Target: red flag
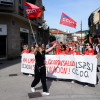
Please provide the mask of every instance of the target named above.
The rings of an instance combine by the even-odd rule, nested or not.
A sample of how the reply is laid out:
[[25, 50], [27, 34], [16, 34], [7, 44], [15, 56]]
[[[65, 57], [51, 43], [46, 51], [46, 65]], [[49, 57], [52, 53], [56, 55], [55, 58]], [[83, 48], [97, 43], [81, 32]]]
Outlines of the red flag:
[[100, 44], [100, 38], [98, 36], [98, 44]]
[[91, 36], [89, 34], [89, 42], [92, 44]]
[[24, 4], [27, 16], [30, 17], [40, 17], [41, 13], [41, 9], [37, 6], [27, 2], [24, 2]]
[[59, 44], [59, 42], [55, 40], [56, 41], [53, 41], [49, 44], [52, 45], [56, 43]]
[[75, 40], [74, 43], [71, 45], [75, 45], [76, 44]]
[[60, 21], [60, 25], [61, 24], [71, 27], [76, 28], [76, 23], [73, 19], [66, 15], [67, 14], [62, 13]]

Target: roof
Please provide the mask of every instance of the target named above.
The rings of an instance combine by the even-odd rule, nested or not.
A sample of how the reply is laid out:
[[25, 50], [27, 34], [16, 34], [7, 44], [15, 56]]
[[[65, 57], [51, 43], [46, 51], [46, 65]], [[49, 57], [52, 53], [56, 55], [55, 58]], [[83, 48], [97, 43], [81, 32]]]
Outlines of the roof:
[[80, 39], [84, 40], [84, 37], [81, 38], [81, 37], [77, 39], [82, 40]]
[[63, 33], [65, 34], [69, 35], [67, 34], [72, 35], [72, 33], [71, 33]]
[[[83, 30], [82, 33], [88, 33], [90, 31], [88, 30]], [[81, 33], [81, 31], [77, 31], [76, 33]]]
[[[74, 34], [81, 34], [81, 33], [82, 32], [78, 32], [76, 33]], [[83, 33], [83, 31], [82, 34], [85, 34], [87, 33]]]
[[73, 37], [79, 37], [75, 35], [74, 35]]
[[49, 32], [52, 34], [64, 34], [64, 32], [59, 30], [54, 30]]

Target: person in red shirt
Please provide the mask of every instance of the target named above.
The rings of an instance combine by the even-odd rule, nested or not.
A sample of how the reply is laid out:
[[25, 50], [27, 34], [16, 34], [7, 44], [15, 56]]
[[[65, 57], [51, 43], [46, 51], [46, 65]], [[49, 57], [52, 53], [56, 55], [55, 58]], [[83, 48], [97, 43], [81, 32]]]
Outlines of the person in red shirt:
[[80, 53], [81, 52], [77, 51], [77, 45], [75, 43], [72, 47], [72, 49], [69, 53], [69, 55], [80, 55]]
[[25, 53], [29, 53], [31, 51], [28, 49], [28, 45], [24, 45], [23, 48], [23, 52], [22, 50], [21, 54]]
[[58, 44], [58, 49], [56, 49], [56, 56], [58, 53], [58, 56], [61, 52], [60, 48], [61, 50], [61, 44]]
[[63, 55], [67, 54], [66, 50], [66, 46], [63, 44], [61, 47], [61, 51], [58, 53]]
[[[91, 43], [86, 43], [85, 48], [86, 46], [84, 53], [83, 51], [83, 55], [94, 55], [94, 51], [93, 47]], [[96, 85], [92, 84], [87, 83], [89, 84], [85, 83], [85, 85], [88, 85], [92, 87], [96, 87], [94, 86]], [[97, 83], [95, 84], [98, 84], [99, 80], [97, 75]], [[95, 57], [98, 58], [98, 56]], [[97, 66], [97, 68], [98, 68], [98, 67]]]
[[31, 50], [31, 52], [29, 53], [34, 54], [34, 47], [32, 45]]
[[83, 51], [83, 55], [94, 55], [94, 49], [92, 48], [92, 44], [90, 43], [86, 43], [85, 48], [86, 46], [84, 53]]
[[[80, 55], [80, 53], [81, 52], [77, 51], [77, 45], [75, 44], [72, 45], [72, 49], [73, 50], [69, 51], [69, 55]], [[72, 80], [72, 83], [75, 83], [75, 80]]]

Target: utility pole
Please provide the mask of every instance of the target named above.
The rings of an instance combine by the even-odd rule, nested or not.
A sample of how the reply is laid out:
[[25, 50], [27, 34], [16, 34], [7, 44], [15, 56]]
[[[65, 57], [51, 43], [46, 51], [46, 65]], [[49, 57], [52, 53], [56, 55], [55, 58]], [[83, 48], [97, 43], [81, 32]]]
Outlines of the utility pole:
[[82, 43], [82, 19], [81, 21], [81, 45]]

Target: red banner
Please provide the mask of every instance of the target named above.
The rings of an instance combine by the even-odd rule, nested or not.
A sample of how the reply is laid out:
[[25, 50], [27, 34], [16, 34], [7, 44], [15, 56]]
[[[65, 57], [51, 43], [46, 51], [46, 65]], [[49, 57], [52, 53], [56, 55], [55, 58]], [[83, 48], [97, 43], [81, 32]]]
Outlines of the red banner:
[[50, 45], [54, 45], [55, 43], [59, 44], [59, 42], [55, 40], [56, 41], [52, 41], [50, 44]]
[[41, 13], [41, 9], [37, 6], [27, 2], [24, 2], [25, 9], [28, 17], [40, 17]]
[[73, 19], [66, 15], [67, 14], [62, 13], [60, 21], [60, 25], [61, 24], [74, 28], [76, 28], [76, 23]]

